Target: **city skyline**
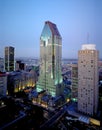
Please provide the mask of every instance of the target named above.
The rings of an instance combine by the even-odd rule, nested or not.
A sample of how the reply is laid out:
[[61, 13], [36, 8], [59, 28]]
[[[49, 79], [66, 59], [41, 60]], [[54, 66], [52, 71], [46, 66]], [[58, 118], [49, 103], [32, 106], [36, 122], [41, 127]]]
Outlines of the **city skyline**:
[[39, 0], [32, 1], [24, 0], [14, 0], [16, 1], [11, 0], [7, 1], [8, 0], [0, 0], [0, 53], [0, 57], [4, 57], [4, 47], [7, 46], [11, 46], [15, 47], [15, 57], [38, 57], [39, 59], [40, 53], [40, 37], [44, 22], [48, 20], [56, 24], [58, 27], [62, 37], [62, 57], [65, 58], [78, 58], [78, 50], [80, 50], [82, 44], [88, 44], [86, 43], [94, 44], [96, 45], [96, 49], [99, 50], [99, 58], [102, 58], [101, 44], [102, 40], [102, 25], [101, 27], [102, 19], [102, 14], [101, 16], [102, 8], [102, 1], [100, 0], [82, 0], [84, 1], [79, 0], [75, 1], [76, 0], [71, 0], [67, 1], [67, 0], [62, 1], [62, 0], [59, 2], [58, 0], [54, 1], [54, 0], [50, 1], [44, 0], [43, 1]]

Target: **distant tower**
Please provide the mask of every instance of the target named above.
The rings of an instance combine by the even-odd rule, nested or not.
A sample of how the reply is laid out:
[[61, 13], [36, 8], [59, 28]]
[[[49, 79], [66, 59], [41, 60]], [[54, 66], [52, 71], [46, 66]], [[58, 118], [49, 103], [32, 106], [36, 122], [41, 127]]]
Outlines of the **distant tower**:
[[5, 47], [5, 58], [4, 56], [5, 64], [5, 71], [14, 71], [14, 47], [8, 46], [10, 47]]
[[15, 70], [25, 70], [25, 63], [21, 63], [23, 62], [19, 60], [17, 62], [16, 60], [15, 66]]
[[47, 92], [53, 97], [58, 96], [62, 93], [63, 93], [62, 81], [61, 70], [61, 66], [62, 50], [62, 39], [60, 34], [57, 28], [56, 24], [52, 23], [53, 22], [46, 21], [40, 39], [40, 74], [37, 85], [37, 92], [45, 90]]
[[78, 51], [78, 110], [87, 114], [88, 114], [92, 115], [97, 113], [98, 101], [98, 63], [99, 53], [96, 49], [94, 44], [84, 44], [86, 45], [82, 45], [82, 49]]

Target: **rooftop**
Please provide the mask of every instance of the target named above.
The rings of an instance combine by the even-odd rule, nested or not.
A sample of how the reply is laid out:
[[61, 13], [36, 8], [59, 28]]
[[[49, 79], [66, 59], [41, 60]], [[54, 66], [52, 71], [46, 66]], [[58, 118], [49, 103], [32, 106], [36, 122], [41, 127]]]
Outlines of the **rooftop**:
[[61, 37], [61, 36], [57, 28], [56, 24], [53, 23], [49, 21], [46, 21], [45, 24], [48, 24], [51, 30], [53, 35], [56, 35]]
[[82, 50], [96, 50], [96, 45], [94, 44], [86, 44], [82, 45]]

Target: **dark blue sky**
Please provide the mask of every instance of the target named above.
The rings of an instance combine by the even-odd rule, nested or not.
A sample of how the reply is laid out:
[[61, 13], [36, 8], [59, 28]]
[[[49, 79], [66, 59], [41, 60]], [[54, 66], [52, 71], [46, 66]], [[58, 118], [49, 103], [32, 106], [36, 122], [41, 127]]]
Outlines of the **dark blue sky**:
[[102, 58], [102, 0], [0, 0], [0, 56], [4, 56], [4, 47], [7, 46], [14, 46], [15, 48], [15, 56], [18, 57], [39, 57], [40, 53], [40, 40], [39, 40], [42, 30], [44, 26], [44, 22], [48, 20], [56, 24], [60, 33], [62, 37], [62, 57], [67, 58], [77, 58], [78, 56], [78, 50], [80, 50], [82, 44], [86, 44], [87, 42], [87, 34], [89, 34], [89, 38], [88, 42], [92, 44], [96, 44], [96, 48], [100, 51], [100, 58]]

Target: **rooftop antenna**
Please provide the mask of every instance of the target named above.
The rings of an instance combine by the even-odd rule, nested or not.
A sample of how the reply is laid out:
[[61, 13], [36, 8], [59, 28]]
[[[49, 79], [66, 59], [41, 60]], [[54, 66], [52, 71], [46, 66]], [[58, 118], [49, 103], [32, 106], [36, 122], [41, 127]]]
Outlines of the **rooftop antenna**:
[[89, 33], [87, 33], [87, 44], [89, 44]]

